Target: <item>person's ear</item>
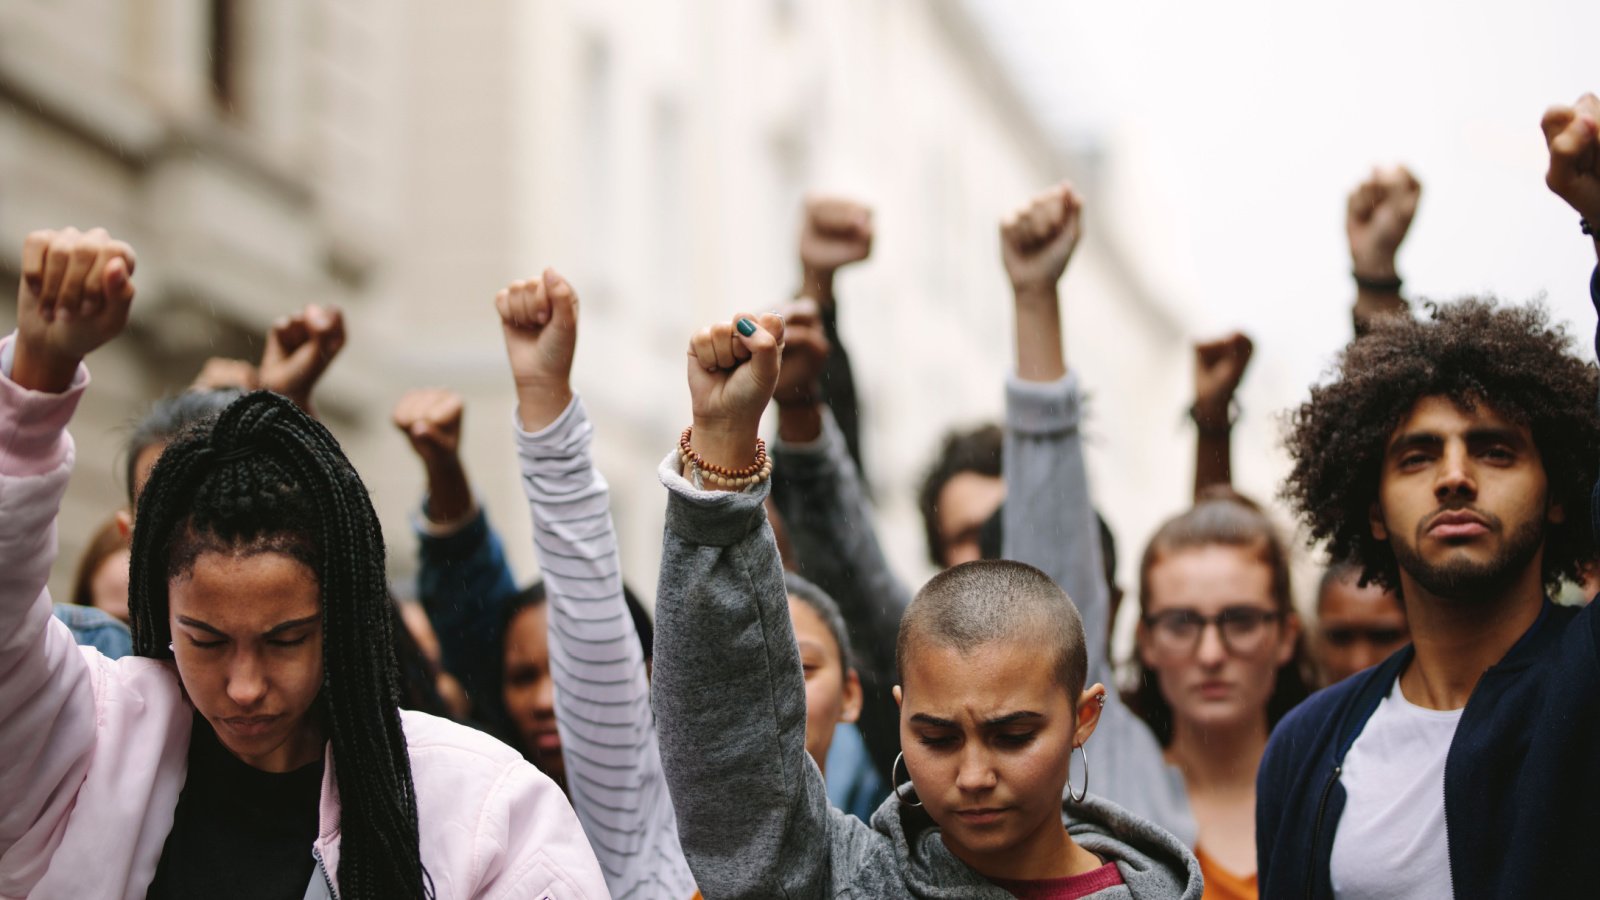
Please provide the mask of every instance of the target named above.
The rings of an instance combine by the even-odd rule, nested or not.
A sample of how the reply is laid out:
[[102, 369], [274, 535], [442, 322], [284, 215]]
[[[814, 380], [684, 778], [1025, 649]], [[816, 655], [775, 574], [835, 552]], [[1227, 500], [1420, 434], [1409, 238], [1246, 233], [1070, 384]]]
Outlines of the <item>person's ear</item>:
[[1385, 541], [1389, 540], [1389, 533], [1385, 524], [1381, 507], [1376, 500], [1369, 506], [1369, 527], [1374, 540]]
[[1289, 664], [1293, 658], [1295, 648], [1303, 626], [1298, 614], [1294, 610], [1285, 614], [1281, 631], [1276, 663], [1280, 667]]
[[1079, 694], [1076, 707], [1076, 725], [1074, 735], [1074, 746], [1080, 746], [1086, 742], [1096, 729], [1107, 697], [1107, 690], [1103, 684], [1095, 683]]
[[897, 684], [892, 687], [892, 696], [896, 703], [897, 707], [903, 706], [903, 694], [901, 686]]
[[114, 518], [119, 534], [123, 540], [131, 540], [131, 532], [133, 524], [133, 517], [131, 512], [126, 509], [119, 509], [115, 514]]
[[853, 668], [845, 671], [842, 687], [843, 698], [842, 713], [839, 721], [846, 723], [854, 723], [858, 721], [861, 712], [863, 701], [863, 694], [858, 674]]

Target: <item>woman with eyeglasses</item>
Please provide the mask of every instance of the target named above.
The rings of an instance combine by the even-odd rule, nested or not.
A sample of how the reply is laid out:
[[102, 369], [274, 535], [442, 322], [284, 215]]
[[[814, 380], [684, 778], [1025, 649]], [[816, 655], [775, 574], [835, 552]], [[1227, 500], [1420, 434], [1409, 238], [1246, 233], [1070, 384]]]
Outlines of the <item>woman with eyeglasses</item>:
[[1161, 743], [1167, 763], [1181, 774], [1196, 827], [1195, 850], [1205, 881], [1205, 900], [1256, 898], [1254, 822], [1256, 773], [1273, 724], [1308, 694], [1308, 667], [1301, 626], [1292, 604], [1287, 554], [1269, 518], [1250, 501], [1230, 491], [1204, 494], [1194, 507], [1164, 523], [1146, 548], [1140, 567], [1139, 597], [1141, 617], [1137, 633], [1137, 690], [1127, 700]]

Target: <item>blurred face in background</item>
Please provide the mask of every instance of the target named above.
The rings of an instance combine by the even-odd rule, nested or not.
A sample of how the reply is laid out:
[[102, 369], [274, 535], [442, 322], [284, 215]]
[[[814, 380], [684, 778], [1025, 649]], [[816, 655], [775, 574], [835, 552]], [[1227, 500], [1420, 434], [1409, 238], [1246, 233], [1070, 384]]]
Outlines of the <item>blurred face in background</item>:
[[506, 710], [524, 750], [541, 770], [558, 780], [564, 777], [564, 764], [561, 754], [561, 741], [557, 729], [554, 702], [555, 687], [551, 673], [548, 636], [548, 603], [539, 603], [519, 611], [508, 625], [504, 639], [503, 699]]
[[1137, 634], [1141, 664], [1158, 675], [1161, 693], [1173, 711], [1175, 732], [1233, 728], [1265, 724], [1267, 704], [1273, 693], [1278, 669], [1292, 660], [1299, 622], [1279, 608], [1272, 594], [1272, 570], [1257, 548], [1215, 544], [1182, 549], [1159, 556], [1149, 570], [1143, 617]]
[[939, 490], [936, 513], [944, 566], [950, 567], [982, 558], [979, 536], [981, 529], [1005, 499], [1006, 489], [1003, 479], [965, 470], [953, 476]]
[[1352, 573], [1349, 577], [1331, 581], [1320, 596], [1318, 608], [1318, 626], [1314, 645], [1318, 663], [1327, 684], [1333, 684], [1381, 662], [1410, 641], [1404, 609], [1393, 593], [1375, 584], [1358, 587], [1359, 573]]
[[790, 596], [789, 607], [804, 676], [807, 708], [806, 749], [821, 770], [825, 771], [825, 762], [835, 730], [841, 722], [852, 723], [858, 719], [863, 700], [857, 672], [845, 668], [840, 647], [822, 617], [808, 603]]
[[90, 581], [91, 604], [125, 623], [130, 621], [128, 602], [130, 551], [119, 550], [106, 557], [96, 569]]

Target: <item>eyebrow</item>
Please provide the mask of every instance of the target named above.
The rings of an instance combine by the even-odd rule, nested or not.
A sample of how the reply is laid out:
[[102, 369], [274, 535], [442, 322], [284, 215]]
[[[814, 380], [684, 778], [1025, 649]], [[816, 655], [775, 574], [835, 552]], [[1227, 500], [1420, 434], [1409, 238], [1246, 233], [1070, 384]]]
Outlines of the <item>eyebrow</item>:
[[[1481, 426], [1469, 429], [1465, 437], [1467, 443], [1471, 445], [1502, 443], [1521, 448], [1526, 442], [1522, 434], [1518, 429], [1507, 427]], [[1444, 443], [1444, 438], [1435, 432], [1412, 432], [1401, 435], [1393, 441], [1387, 455], [1394, 456], [1413, 449], [1427, 449], [1436, 448]]]
[[[981, 727], [990, 728], [1003, 727], [1020, 721], [1045, 718], [1042, 714], [1036, 712], [1024, 710], [1010, 713], [986, 720], [981, 723]], [[959, 724], [952, 720], [944, 719], [923, 713], [917, 713], [910, 718], [912, 722], [932, 727], [951, 728], [959, 728]]]
[[[264, 637], [270, 637], [319, 621], [321, 613], [302, 618], [279, 623], [264, 633]], [[226, 638], [231, 636], [210, 624], [181, 615], [176, 617], [180, 624], [205, 631], [216, 636]]]

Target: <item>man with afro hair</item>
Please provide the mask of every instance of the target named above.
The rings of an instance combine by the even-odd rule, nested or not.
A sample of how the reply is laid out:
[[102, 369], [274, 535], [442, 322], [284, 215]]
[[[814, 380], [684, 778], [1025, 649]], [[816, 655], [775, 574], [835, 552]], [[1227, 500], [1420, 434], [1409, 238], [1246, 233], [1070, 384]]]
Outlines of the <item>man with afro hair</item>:
[[[1567, 333], [1538, 308], [1504, 308], [1473, 299], [1432, 309], [1420, 318], [1388, 316], [1344, 350], [1334, 374], [1292, 417], [1289, 447], [1294, 463], [1283, 492], [1316, 541], [1325, 541], [1333, 559], [1354, 559], [1366, 580], [1395, 590], [1406, 607], [1413, 642], [1380, 665], [1312, 697], [1279, 723], [1259, 768], [1256, 829], [1262, 897], [1592, 897], [1594, 840], [1600, 833], [1600, 610], [1554, 606], [1547, 592], [1595, 560], [1596, 461], [1600, 454], [1596, 368], [1576, 357]], [[1543, 123], [1550, 154], [1549, 186], [1580, 213], [1585, 234], [1600, 235], [1600, 100], [1587, 94], [1572, 107], [1551, 108]], [[1589, 286], [1600, 309], [1599, 268]]]

